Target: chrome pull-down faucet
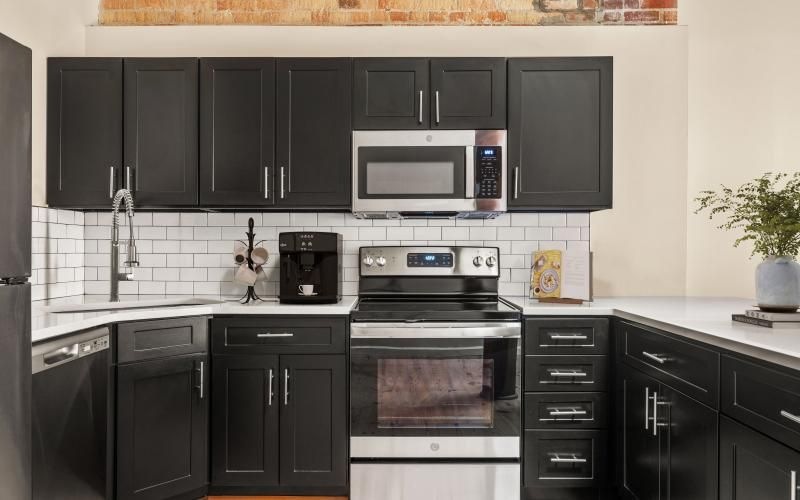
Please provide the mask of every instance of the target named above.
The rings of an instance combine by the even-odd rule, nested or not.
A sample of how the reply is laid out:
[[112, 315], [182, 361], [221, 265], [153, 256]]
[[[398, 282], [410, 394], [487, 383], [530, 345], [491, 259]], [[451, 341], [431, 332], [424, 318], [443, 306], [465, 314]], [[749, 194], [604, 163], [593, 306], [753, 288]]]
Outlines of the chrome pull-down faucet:
[[110, 302], [119, 302], [119, 281], [131, 281], [134, 277], [133, 273], [120, 273], [119, 268], [119, 207], [124, 199], [126, 214], [128, 218], [128, 224], [130, 232], [127, 247], [127, 257], [124, 263], [125, 267], [135, 267], [139, 265], [135, 244], [133, 223], [134, 211], [132, 195], [128, 189], [120, 189], [116, 193], [113, 199], [112, 208], [112, 227], [111, 250], [110, 295]]

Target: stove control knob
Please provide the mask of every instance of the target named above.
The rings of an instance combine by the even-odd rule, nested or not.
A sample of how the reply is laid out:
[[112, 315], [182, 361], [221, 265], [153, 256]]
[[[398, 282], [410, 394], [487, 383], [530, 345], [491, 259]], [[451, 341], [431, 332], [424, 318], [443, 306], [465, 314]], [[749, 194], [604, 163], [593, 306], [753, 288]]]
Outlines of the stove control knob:
[[368, 255], [364, 257], [362, 261], [364, 265], [368, 267], [372, 267], [374, 263], [374, 259], [370, 256]]
[[480, 256], [476, 256], [473, 260], [473, 265], [476, 267], [481, 267], [483, 263], [484, 259]]
[[379, 267], [383, 267], [386, 265], [386, 261], [385, 257], [381, 256], [380, 256], [376, 258], [376, 263]]
[[486, 265], [489, 267], [494, 267], [496, 264], [497, 260], [494, 256], [490, 256], [486, 258]]

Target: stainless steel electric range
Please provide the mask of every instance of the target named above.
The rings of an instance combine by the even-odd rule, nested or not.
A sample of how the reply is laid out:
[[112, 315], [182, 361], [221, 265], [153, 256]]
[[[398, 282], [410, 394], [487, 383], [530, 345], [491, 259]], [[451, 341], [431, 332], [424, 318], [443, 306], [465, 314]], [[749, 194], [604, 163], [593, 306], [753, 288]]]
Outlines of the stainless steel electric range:
[[521, 347], [521, 318], [519, 309], [497, 296], [501, 257], [496, 247], [365, 247], [360, 250], [360, 299], [351, 316], [350, 354], [351, 458], [351, 499], [356, 500], [417, 500], [425, 498], [457, 498], [461, 500], [512, 500], [520, 497], [520, 466], [521, 402], [520, 389]]

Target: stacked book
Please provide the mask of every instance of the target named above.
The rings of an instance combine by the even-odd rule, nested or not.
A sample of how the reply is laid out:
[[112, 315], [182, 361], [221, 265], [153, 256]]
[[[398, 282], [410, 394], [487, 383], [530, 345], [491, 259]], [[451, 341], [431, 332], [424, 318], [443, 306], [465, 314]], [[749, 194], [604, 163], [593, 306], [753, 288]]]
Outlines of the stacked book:
[[745, 323], [768, 328], [779, 329], [800, 329], [800, 312], [790, 313], [776, 313], [766, 312], [756, 309], [751, 309], [742, 314], [732, 314], [732, 320], [735, 321]]

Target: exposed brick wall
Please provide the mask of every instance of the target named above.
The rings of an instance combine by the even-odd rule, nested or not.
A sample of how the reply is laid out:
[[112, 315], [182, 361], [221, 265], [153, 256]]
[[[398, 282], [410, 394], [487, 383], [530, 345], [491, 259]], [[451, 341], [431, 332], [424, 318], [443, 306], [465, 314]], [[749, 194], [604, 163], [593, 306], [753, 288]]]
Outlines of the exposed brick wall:
[[190, 25], [223, 24], [279, 25], [536, 25], [631, 24], [677, 24], [677, 0], [100, 0], [99, 22], [103, 25]]

